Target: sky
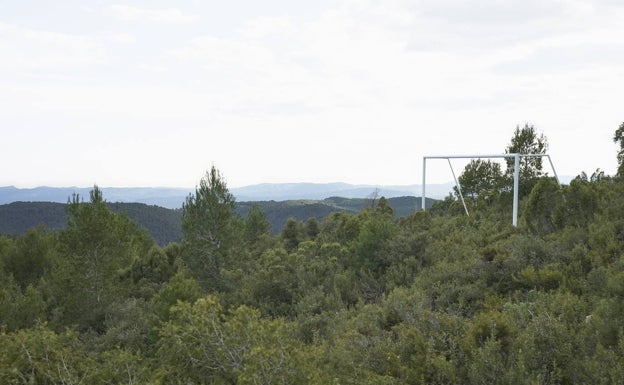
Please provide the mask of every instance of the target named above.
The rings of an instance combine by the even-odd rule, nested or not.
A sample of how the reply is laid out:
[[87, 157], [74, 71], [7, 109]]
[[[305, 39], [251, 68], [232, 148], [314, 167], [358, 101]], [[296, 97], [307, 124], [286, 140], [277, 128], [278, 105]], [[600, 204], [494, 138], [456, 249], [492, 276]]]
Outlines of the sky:
[[[624, 118], [624, 2], [617, 0], [336, 0], [294, 1], [290, 0], [64, 1], [0, 0], [0, 186], [33, 187], [37, 186], [194, 187], [212, 165], [218, 168], [231, 188], [260, 183], [329, 182], [382, 185], [421, 184], [423, 156], [503, 153], [518, 125], [530, 124], [549, 139], [549, 151], [558, 174], [572, 176], [601, 169], [612, 175], [617, 166], [613, 134]], [[446, 161], [430, 161], [427, 165], [427, 182], [449, 182], [453, 178]], [[453, 161], [454, 171], [459, 174], [465, 163]]]

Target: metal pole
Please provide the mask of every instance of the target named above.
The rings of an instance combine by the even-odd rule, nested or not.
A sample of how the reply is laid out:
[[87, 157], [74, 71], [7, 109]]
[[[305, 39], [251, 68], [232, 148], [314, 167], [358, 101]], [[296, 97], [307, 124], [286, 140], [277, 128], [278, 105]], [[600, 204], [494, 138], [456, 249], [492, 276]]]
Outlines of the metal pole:
[[426, 157], [423, 157], [423, 177], [422, 186], [421, 205], [421, 210], [425, 211], [426, 199], [425, 195], [426, 177]]
[[546, 155], [549, 161], [555, 177], [557, 181], [558, 184], [561, 185], [560, 181], [555, 170], [553, 163], [550, 157], [550, 155]]
[[520, 154], [514, 154], [515, 161], [514, 164], [514, 185], [513, 208], [513, 214], [512, 225], [517, 228], [518, 208], [518, 197], [519, 185], [518, 187], [519, 181], [519, 164]]
[[450, 159], [447, 159], [448, 162], [458, 190], [460, 197], [462, 201], [463, 206], [467, 215], [468, 217], [469, 215], [467, 208], [461, 189], [461, 187], [455, 174]]

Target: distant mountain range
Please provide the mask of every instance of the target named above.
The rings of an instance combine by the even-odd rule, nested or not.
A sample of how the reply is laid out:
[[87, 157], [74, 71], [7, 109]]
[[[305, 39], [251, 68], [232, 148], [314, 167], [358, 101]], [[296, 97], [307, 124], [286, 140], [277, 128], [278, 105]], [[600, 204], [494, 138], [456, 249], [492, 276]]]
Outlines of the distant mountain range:
[[[373, 196], [391, 198], [405, 196], [412, 196], [421, 197], [421, 185], [387, 186], [363, 185], [355, 185], [344, 183], [267, 183], [229, 189], [234, 196], [238, 202], [255, 201], [321, 200], [331, 197], [358, 198], [363, 199]], [[128, 188], [102, 187], [104, 198], [110, 202], [143, 203], [173, 209], [180, 208], [185, 199], [195, 189], [175, 188], [148, 188], [144, 187]], [[89, 191], [93, 188], [73, 187], [40, 187], [24, 189], [11, 186], [0, 187], [0, 204], [6, 204], [14, 202], [49, 202], [66, 203], [73, 194], [78, 194], [85, 200], [89, 200]], [[445, 198], [452, 189], [453, 183], [427, 184], [427, 197], [437, 199]]]

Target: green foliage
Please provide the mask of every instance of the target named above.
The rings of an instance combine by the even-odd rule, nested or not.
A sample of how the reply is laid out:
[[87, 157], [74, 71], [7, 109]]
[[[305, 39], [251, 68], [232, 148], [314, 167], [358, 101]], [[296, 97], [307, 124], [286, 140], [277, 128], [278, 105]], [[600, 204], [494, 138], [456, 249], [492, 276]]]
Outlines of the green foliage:
[[562, 218], [560, 213], [564, 198], [561, 190], [556, 180], [549, 178], [542, 178], [537, 183], [530, 193], [527, 203], [525, 207], [524, 215], [527, 225], [531, 231], [541, 234], [547, 234], [561, 227]]
[[533, 266], [530, 265], [518, 273], [517, 281], [526, 288], [531, 289], [533, 288], [545, 290], [551, 290], [559, 287], [563, 280], [563, 275], [560, 271], [553, 268], [548, 268], [536, 270]]
[[[68, 215], [66, 204], [49, 202], [14, 202], [6, 205], [0, 205], [0, 234], [22, 235], [42, 224], [47, 230], [60, 230], [66, 228]], [[159, 245], [164, 246], [172, 242], [177, 241], [182, 238], [181, 221], [181, 209], [168, 209], [161, 207], [139, 203], [123, 203], [117, 202], [113, 203], [107, 202], [109, 209], [114, 212], [127, 215], [133, 222], [146, 229]]]
[[619, 145], [619, 149], [617, 154], [618, 168], [616, 174], [616, 176], [620, 178], [624, 177], [624, 121], [616, 130], [614, 134], [613, 141]]
[[54, 256], [54, 234], [49, 233], [42, 227], [40, 226], [35, 229], [30, 230], [26, 234], [15, 241], [14, 247], [4, 253], [2, 266], [4, 267], [6, 274], [12, 275], [15, 280], [23, 290], [30, 285], [36, 285], [45, 272], [49, 268]]
[[[510, 143], [506, 149], [506, 153], [511, 154], [515, 153], [522, 154], [545, 154], [548, 148], [548, 142], [546, 138], [543, 134], [538, 135], [533, 126], [527, 123], [521, 128], [517, 126]], [[520, 165], [520, 173], [523, 178], [529, 179], [533, 179], [541, 176], [542, 164], [542, 157], [521, 158]], [[513, 173], [514, 163], [514, 158], [506, 158], [508, 167], [507, 174]]]
[[[470, 163], [464, 169], [458, 180], [464, 197], [475, 200], [477, 197], [490, 195], [497, 192], [502, 188], [503, 182], [503, 175], [499, 164], [489, 160], [485, 161], [479, 159], [470, 161]], [[459, 197], [459, 190], [454, 186], [455, 195]]]
[[171, 209], [138, 203], [124, 203], [116, 202], [114, 203], [108, 203], [108, 206], [113, 212], [127, 215], [133, 221], [144, 228], [154, 239], [160, 246], [164, 247], [170, 243], [179, 241], [182, 237], [181, 218], [181, 209]]
[[484, 385], [497, 384], [520, 383], [522, 377], [514, 381], [507, 378], [514, 373], [509, 370], [506, 357], [501, 346], [503, 343], [497, 338], [492, 337], [484, 340], [479, 347], [470, 352], [470, 358], [466, 370], [466, 376], [470, 384], [480, 384]]
[[[363, 221], [355, 245], [355, 257], [354, 266], [375, 273], [382, 273], [392, 263], [388, 259], [388, 255], [386, 248], [388, 242], [396, 232], [396, 226], [392, 219], [392, 211], [388, 212], [381, 209], [377, 214]], [[374, 210], [379, 209], [380, 205]]]
[[148, 350], [152, 333], [150, 329], [153, 323], [153, 318], [150, 311], [149, 304], [145, 299], [130, 297], [124, 300], [120, 300], [109, 307], [106, 318], [104, 322], [105, 332], [101, 334], [86, 333], [82, 339], [90, 344], [97, 347], [98, 352], [117, 349], [121, 348], [129, 352], [137, 353]]
[[121, 349], [114, 349], [100, 353], [92, 352], [80, 339], [78, 333], [68, 330], [58, 334], [43, 325], [37, 325], [31, 329], [26, 329], [11, 333], [0, 332], [0, 382], [4, 384], [34, 384], [53, 385], [91, 383], [103, 383], [120, 384], [145, 383], [149, 373], [140, 356]]
[[315, 217], [312, 217], [307, 219], [304, 225], [304, 229], [306, 237], [309, 239], [315, 239], [316, 237], [320, 232], [320, 225], [318, 221]]
[[0, 234], [17, 235], [24, 234], [28, 231], [40, 225], [44, 225], [47, 229], [58, 230], [64, 228], [67, 222], [67, 212], [64, 204], [48, 202], [14, 202], [6, 205], [0, 205]]
[[381, 215], [385, 215], [391, 217], [393, 217], [394, 213], [394, 211], [386, 198], [382, 196], [379, 200], [377, 204], [374, 209], [375, 212]]
[[[515, 153], [522, 154], [545, 154], [548, 149], [548, 142], [546, 137], [542, 134], [538, 135], [533, 126], [526, 123], [521, 129], [518, 125], [510, 142], [505, 151], [506, 153], [511, 154]], [[519, 173], [520, 183], [519, 190], [521, 196], [528, 194], [531, 190], [536, 179], [543, 175], [542, 169], [543, 163], [542, 157], [520, 157]], [[506, 158], [507, 167], [506, 174], [507, 178], [513, 178], [515, 163], [514, 158]]]
[[172, 318], [164, 327], [159, 345], [159, 354], [162, 365], [158, 374], [163, 382], [184, 384], [191, 383], [237, 384], [278, 383], [295, 383], [300, 371], [296, 368], [292, 351], [294, 343], [287, 334], [281, 321], [262, 320], [258, 311], [248, 307], [242, 306], [229, 310], [224, 310], [215, 297], [210, 296], [198, 300], [195, 304], [181, 303], [173, 309]]
[[45, 320], [46, 312], [46, 305], [41, 292], [30, 285], [24, 290], [15, 282], [11, 276], [0, 276], [0, 329], [5, 329], [10, 331], [33, 326], [38, 322]]
[[158, 289], [161, 284], [168, 282], [170, 278], [174, 275], [176, 267], [174, 266], [164, 250], [154, 245], [147, 253], [135, 257], [132, 263], [130, 274], [135, 285], [140, 288], [144, 295], [148, 296]]
[[293, 218], [289, 218], [286, 223], [280, 235], [285, 249], [290, 252], [296, 250], [300, 242], [302, 242], [305, 238], [305, 233], [303, 224], [299, 221]]
[[[110, 211], [97, 187], [86, 204], [76, 197], [70, 202], [68, 226], [59, 233], [38, 229], [19, 237], [0, 237], [0, 384], [114, 383], [179, 384], [601, 384], [621, 383], [624, 368], [624, 184], [597, 171], [589, 178], [583, 173], [568, 186], [559, 186], [550, 178], [533, 179], [534, 187], [520, 202], [520, 226], [510, 226], [508, 191], [477, 197], [468, 218], [452, 197], [431, 210], [396, 219], [389, 200], [355, 213], [335, 213], [322, 220], [293, 218], [277, 237], [270, 234], [260, 206], [250, 210], [244, 224], [223, 200], [210, 207], [224, 213], [225, 227], [208, 227], [212, 210], [188, 211], [198, 214], [187, 239], [162, 249], [126, 217]], [[215, 271], [193, 271], [199, 251], [220, 257], [219, 281], [203, 287], [196, 278], [214, 276]], [[199, 203], [227, 193], [217, 172], [207, 195], [199, 195]], [[214, 229], [224, 244], [203, 243], [204, 229]], [[197, 197], [188, 199], [199, 208]]]
[[245, 238], [247, 242], [253, 243], [257, 242], [264, 236], [270, 235], [271, 231], [270, 224], [266, 218], [266, 215], [260, 208], [257, 204], [253, 204], [249, 210], [245, 223]]
[[67, 228], [61, 231], [59, 237], [59, 245], [60, 255], [51, 269], [47, 278], [50, 301], [56, 315], [61, 323], [78, 325], [79, 329], [90, 329], [100, 332], [104, 332], [104, 322], [110, 307], [114, 302], [128, 293], [131, 288], [131, 281], [127, 272], [132, 262], [137, 256], [147, 252], [153, 243], [144, 231], [140, 229], [126, 217], [111, 212], [104, 202], [101, 191], [97, 186], [91, 191], [91, 199], [89, 203], [81, 202], [78, 196], [74, 196], [68, 207], [69, 216]]
[[62, 384], [79, 383], [87, 377], [92, 363], [85, 354], [84, 348], [80, 342], [76, 333], [68, 331], [58, 335], [41, 324], [33, 329], [27, 329], [7, 334], [0, 332], [0, 381], [4, 384]]
[[[329, 215], [339, 212], [355, 214], [361, 211], [364, 205], [364, 199], [331, 197], [323, 200], [237, 202], [234, 212], [247, 219], [253, 206], [257, 206], [270, 226], [270, 234], [279, 234], [289, 217], [304, 221], [314, 218], [320, 223]], [[60, 230], [66, 227], [68, 213], [64, 204], [47, 202], [16, 202], [0, 206], [0, 234], [17, 235], [22, 235], [41, 224], [48, 230]], [[182, 209], [171, 209], [139, 203], [108, 202], [107, 204], [111, 211], [124, 214], [139, 226], [144, 227], [157, 244], [164, 247], [173, 242], [179, 242], [182, 238]], [[421, 206], [421, 199], [413, 196], [388, 198], [388, 204], [394, 211], [396, 217], [410, 216]], [[426, 207], [431, 207], [435, 200], [427, 197]]]
[[220, 172], [213, 166], [209, 172], [201, 179], [200, 184], [193, 195], [188, 196], [182, 210], [182, 228], [184, 236], [183, 242], [186, 248], [185, 261], [190, 271], [198, 280], [201, 286], [207, 290], [217, 290], [223, 288], [225, 284], [222, 279], [222, 269], [233, 262], [233, 247], [239, 234], [240, 224], [234, 209], [236, 204], [234, 196], [230, 193]]
[[489, 339], [497, 340], [499, 344], [498, 348], [502, 350], [509, 350], [513, 339], [513, 329], [512, 322], [508, 315], [495, 310], [491, 310], [486, 312], [475, 315], [472, 320], [473, 323], [466, 338], [469, 340], [468, 344], [483, 347]]
[[247, 303], [262, 311], [261, 313], [276, 317], [293, 315], [295, 301], [298, 296], [298, 283], [296, 273], [296, 268], [294, 256], [288, 254], [281, 250], [269, 250], [262, 255], [255, 263], [255, 271], [249, 275], [247, 280], [243, 283], [243, 289], [248, 295]]
[[360, 230], [361, 222], [358, 217], [342, 213], [335, 213], [325, 219], [320, 234], [321, 239], [326, 242], [337, 242], [346, 246], [352, 245], [358, 235]]
[[[600, 201], [597, 183], [591, 183], [586, 178], [578, 177], [571, 181], [570, 186], [565, 186], [563, 190], [564, 194], [565, 204], [559, 206], [561, 212], [560, 215], [565, 225], [580, 227], [585, 227], [593, 218], [599, 209]], [[599, 182], [597, 179], [595, 182]]]
[[188, 277], [184, 271], [179, 271], [152, 299], [153, 312], [161, 322], [165, 322], [169, 320], [170, 316], [170, 309], [179, 302], [194, 303], [201, 295], [201, 290], [196, 280]]

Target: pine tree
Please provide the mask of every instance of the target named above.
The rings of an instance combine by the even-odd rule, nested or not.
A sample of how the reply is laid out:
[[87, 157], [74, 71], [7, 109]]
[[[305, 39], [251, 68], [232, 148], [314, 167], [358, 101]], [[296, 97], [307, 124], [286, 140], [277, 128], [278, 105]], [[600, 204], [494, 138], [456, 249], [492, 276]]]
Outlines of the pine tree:
[[232, 248], [238, 235], [238, 219], [234, 210], [236, 204], [234, 196], [230, 193], [220, 172], [213, 166], [201, 180], [199, 185], [194, 194], [190, 194], [183, 205], [182, 220], [182, 228], [184, 236], [183, 242], [186, 249], [184, 259], [191, 272], [198, 280], [203, 289], [218, 289], [223, 287], [221, 271], [231, 257]]

